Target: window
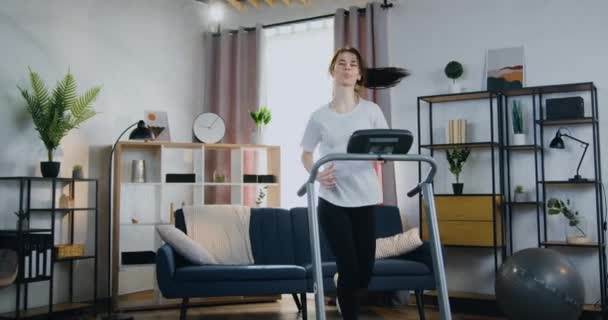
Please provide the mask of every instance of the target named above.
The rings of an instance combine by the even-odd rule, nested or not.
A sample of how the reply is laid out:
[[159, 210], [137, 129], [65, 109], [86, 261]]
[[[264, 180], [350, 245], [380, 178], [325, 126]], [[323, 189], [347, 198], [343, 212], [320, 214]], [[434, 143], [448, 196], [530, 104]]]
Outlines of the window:
[[308, 173], [303, 167], [300, 159], [301, 151], [300, 142], [307, 122], [312, 112], [324, 104], [330, 101], [332, 90], [331, 78], [328, 72], [329, 63], [334, 50], [333, 18], [319, 20], [266, 29], [263, 30], [264, 47], [261, 52], [263, 58], [261, 96], [262, 105], [269, 107], [272, 112], [272, 120], [266, 132], [266, 140], [268, 144], [281, 146], [281, 207], [288, 208], [307, 205], [306, 197], [298, 197], [296, 193], [308, 177]]

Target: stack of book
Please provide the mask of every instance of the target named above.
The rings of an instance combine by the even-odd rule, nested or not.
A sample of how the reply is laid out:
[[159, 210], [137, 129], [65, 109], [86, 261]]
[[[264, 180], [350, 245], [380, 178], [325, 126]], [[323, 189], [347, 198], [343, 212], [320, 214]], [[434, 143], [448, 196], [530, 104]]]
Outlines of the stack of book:
[[457, 144], [466, 143], [466, 130], [467, 120], [463, 119], [454, 119], [449, 121], [447, 131], [447, 142], [450, 144]]

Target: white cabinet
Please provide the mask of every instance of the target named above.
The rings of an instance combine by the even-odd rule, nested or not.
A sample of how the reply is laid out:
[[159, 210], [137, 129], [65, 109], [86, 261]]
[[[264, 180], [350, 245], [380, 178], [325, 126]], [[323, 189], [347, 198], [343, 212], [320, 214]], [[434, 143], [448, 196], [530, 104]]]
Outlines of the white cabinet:
[[[155, 288], [153, 255], [162, 244], [155, 227], [160, 224], [174, 224], [172, 213], [184, 205], [203, 204], [236, 204], [254, 207], [261, 206], [280, 207], [280, 148], [275, 146], [228, 144], [175, 143], [163, 142], [130, 142], [121, 142], [117, 145], [114, 157], [115, 171], [114, 175], [113, 260], [113, 289], [115, 295], [142, 294]], [[133, 162], [137, 160], [144, 160], [145, 182], [133, 182]], [[190, 179], [184, 182], [168, 182], [167, 175], [177, 174]], [[158, 304], [160, 300], [142, 302], [149, 305]], [[131, 300], [129, 306], [135, 306]]]

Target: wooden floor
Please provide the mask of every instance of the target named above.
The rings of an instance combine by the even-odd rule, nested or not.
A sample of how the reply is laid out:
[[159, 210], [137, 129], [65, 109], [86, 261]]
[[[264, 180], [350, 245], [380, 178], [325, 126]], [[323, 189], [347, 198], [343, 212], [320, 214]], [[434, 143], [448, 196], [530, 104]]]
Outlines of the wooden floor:
[[[188, 320], [258, 320], [295, 320], [302, 319], [290, 295], [284, 295], [280, 301], [269, 303], [259, 303], [219, 306], [211, 306], [188, 309]], [[361, 311], [359, 320], [383, 319], [388, 320], [417, 320], [419, 319], [416, 307], [412, 306], [394, 307], [364, 307]], [[166, 320], [179, 319], [179, 310], [164, 310], [160, 311], [133, 312], [128, 314], [133, 315], [135, 320]], [[458, 314], [453, 314], [453, 320], [498, 320], [503, 318]], [[340, 320], [341, 318], [334, 306], [326, 306], [326, 318], [329, 320]], [[425, 309], [426, 320], [433, 320], [439, 319], [439, 315], [437, 311], [434, 307], [429, 307]], [[314, 310], [314, 303], [313, 296], [309, 296], [308, 301], [308, 319], [315, 319]]]

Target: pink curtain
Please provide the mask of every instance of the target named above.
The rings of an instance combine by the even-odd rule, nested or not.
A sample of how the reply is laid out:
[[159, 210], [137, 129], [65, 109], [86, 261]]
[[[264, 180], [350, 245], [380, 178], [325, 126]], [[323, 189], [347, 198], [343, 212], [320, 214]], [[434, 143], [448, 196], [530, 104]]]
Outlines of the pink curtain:
[[[246, 30], [242, 27], [236, 32], [225, 31], [220, 34], [205, 34], [206, 51], [204, 101], [204, 111], [216, 113], [222, 117], [226, 124], [226, 133], [224, 139], [219, 143], [236, 144], [247, 144], [251, 142], [254, 124], [248, 113], [258, 108], [259, 103], [261, 34], [262, 30], [261, 26], [257, 26], [254, 30]], [[218, 151], [205, 153], [206, 181], [212, 181], [213, 171], [224, 174], [230, 182], [242, 182], [242, 177], [234, 176], [230, 169], [231, 165], [230, 151]], [[220, 187], [206, 187], [205, 192], [205, 203], [231, 203], [231, 186], [222, 186]], [[245, 152], [243, 157], [245, 173], [255, 167], [256, 158], [254, 152]], [[243, 195], [244, 205], [253, 205], [255, 198], [255, 190], [246, 189]]]
[[[334, 29], [335, 45], [336, 49], [347, 46], [357, 48], [362, 55], [368, 67], [388, 67], [388, 39], [387, 35], [388, 27], [388, 10], [381, 8], [381, 3], [375, 2], [367, 5], [364, 13], [360, 13], [358, 7], [350, 7], [348, 11], [344, 9], [337, 9], [335, 16]], [[394, 163], [390, 162], [381, 166], [377, 164], [376, 169], [382, 184], [383, 202], [388, 205], [397, 205]], [[380, 106], [390, 127], [392, 122], [390, 94], [388, 90], [368, 90], [363, 93], [365, 98], [375, 102]]]

